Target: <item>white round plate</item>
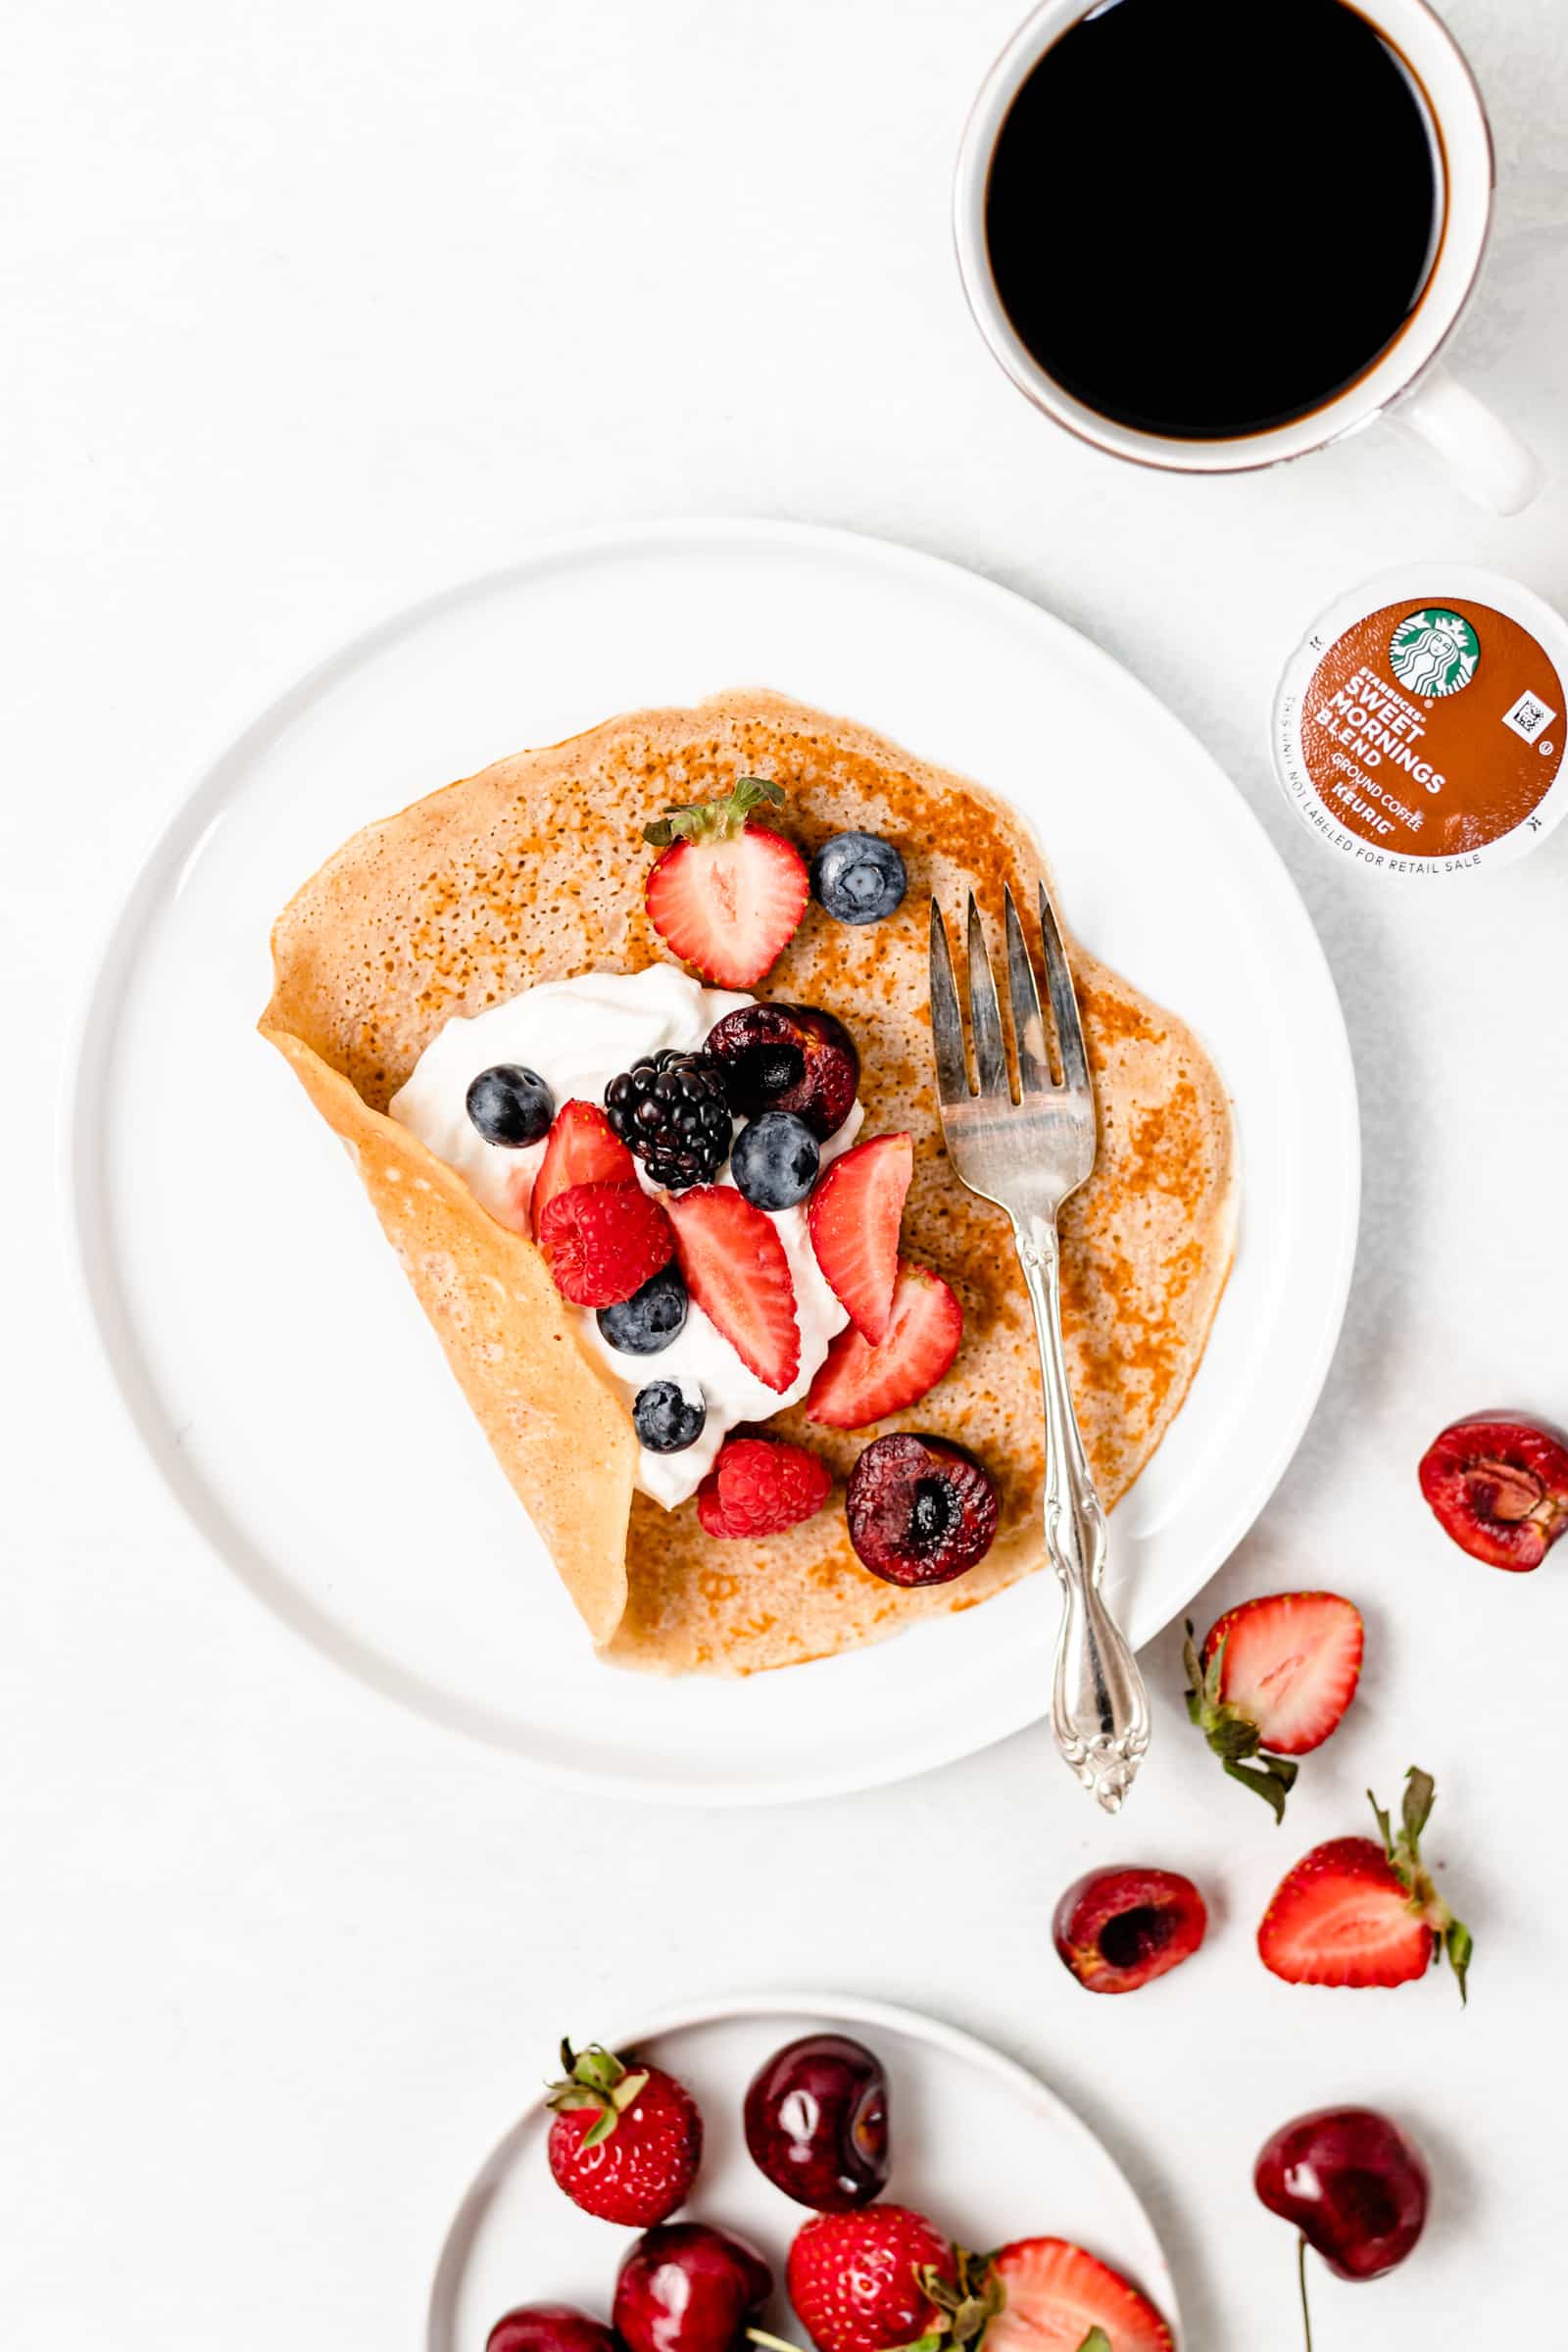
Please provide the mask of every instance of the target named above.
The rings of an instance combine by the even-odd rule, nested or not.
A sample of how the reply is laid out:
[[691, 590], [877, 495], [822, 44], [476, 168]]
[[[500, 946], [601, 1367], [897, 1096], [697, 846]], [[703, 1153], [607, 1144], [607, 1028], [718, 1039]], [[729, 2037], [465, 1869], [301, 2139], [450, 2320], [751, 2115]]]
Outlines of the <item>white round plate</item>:
[[[749, 2158], [742, 2128], [743, 2094], [755, 2071], [774, 2050], [803, 2034], [830, 2029], [847, 2032], [874, 2049], [888, 2077], [893, 2167], [886, 2194], [926, 2214], [957, 2242], [982, 2251], [1024, 2235], [1060, 2235], [1098, 2255], [1146, 2292], [1181, 2338], [1174, 2284], [1153, 2230], [1126, 2178], [1083, 2123], [1034, 2075], [968, 2034], [894, 2005], [833, 1994], [769, 1993], [710, 1999], [610, 2042], [667, 2066], [695, 2093], [705, 2118], [705, 2158], [688, 2216], [738, 2230], [766, 2255], [780, 2285], [762, 2327], [795, 2343], [802, 2339], [781, 2283], [789, 2243], [808, 2214], [769, 2182]], [[544, 2149], [550, 2120], [540, 2093], [497, 2144], [469, 2185], [449, 2230], [432, 2283], [426, 2352], [483, 2352], [487, 2332], [504, 2312], [523, 2302], [560, 2299], [608, 2320], [616, 2270], [636, 2234], [582, 2214], [555, 2187]]]
[[885, 543], [804, 526], [720, 520], [579, 536], [400, 616], [328, 661], [266, 712], [212, 769], [153, 851], [112, 941], [84, 1026], [72, 1143], [80, 1248], [99, 1328], [123, 1393], [175, 1495], [250, 1587], [326, 1654], [405, 1703], [577, 1783], [649, 1799], [721, 1803], [798, 1798], [891, 1781], [983, 1746], [1044, 1713], [1057, 1593], [1049, 1578], [856, 1653], [748, 1680], [639, 1678], [601, 1666], [490, 1453], [336, 1143], [253, 1025], [270, 992], [269, 926], [291, 893], [357, 827], [514, 749], [567, 737], [622, 710], [762, 684], [858, 720], [1013, 799], [1043, 837], [1070, 923], [1093, 950], [1197, 1027], [1233, 1093], [1242, 1152], [1242, 1223], [1236, 1265], [1192, 1395], [1156, 1457], [1112, 1517], [1110, 1591], [1139, 1643], [1164, 1625], [1240, 1541], [1275, 1486], [1314, 1405], [1339, 1329], [1352, 1256], [1359, 1189], [1355, 1093], [1343, 1021], [1322, 953], [1285, 868], [1221, 770], [1152, 696], [1087, 641], [1021, 598], [945, 563]]

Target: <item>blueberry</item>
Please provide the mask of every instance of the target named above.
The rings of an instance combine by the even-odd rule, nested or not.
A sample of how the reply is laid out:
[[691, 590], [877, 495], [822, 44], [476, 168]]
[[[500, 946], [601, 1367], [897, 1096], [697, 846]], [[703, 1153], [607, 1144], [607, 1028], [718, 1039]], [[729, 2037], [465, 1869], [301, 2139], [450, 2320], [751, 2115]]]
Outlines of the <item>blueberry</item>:
[[466, 1104], [469, 1120], [486, 1142], [514, 1150], [536, 1143], [547, 1133], [555, 1115], [555, 1102], [550, 1090], [536, 1072], [523, 1065], [502, 1063], [479, 1072], [467, 1089]]
[[670, 1453], [686, 1449], [701, 1436], [706, 1420], [706, 1407], [701, 1398], [693, 1402], [674, 1380], [661, 1380], [644, 1387], [636, 1396], [632, 1414], [639, 1438], [646, 1449], [659, 1453]]
[[731, 1155], [731, 1170], [737, 1189], [749, 1202], [766, 1210], [778, 1210], [798, 1204], [808, 1196], [816, 1178], [820, 1157], [819, 1144], [804, 1120], [790, 1113], [769, 1110], [748, 1124], [735, 1142]]
[[862, 925], [890, 916], [903, 902], [907, 886], [905, 862], [899, 851], [885, 839], [864, 832], [853, 831], [832, 836], [817, 852], [810, 866], [811, 889], [826, 911], [836, 919], [850, 925]]
[[658, 1353], [671, 1344], [683, 1327], [687, 1316], [688, 1293], [678, 1268], [671, 1263], [653, 1276], [625, 1301], [598, 1310], [597, 1319], [601, 1334], [612, 1348], [634, 1356]]

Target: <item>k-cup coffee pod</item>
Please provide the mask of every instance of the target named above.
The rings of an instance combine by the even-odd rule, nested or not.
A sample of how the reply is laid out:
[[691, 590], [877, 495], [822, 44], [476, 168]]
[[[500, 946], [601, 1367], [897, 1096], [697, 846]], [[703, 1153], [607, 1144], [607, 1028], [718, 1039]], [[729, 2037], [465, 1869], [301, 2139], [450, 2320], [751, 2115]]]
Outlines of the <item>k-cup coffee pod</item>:
[[1568, 623], [1539, 597], [1507, 577], [1474, 566], [1437, 562], [1401, 566], [1342, 597], [1316, 621], [1286, 666], [1273, 712], [1275, 769], [1292, 807], [1322, 843], [1358, 871], [1414, 880], [1480, 871], [1527, 854], [1568, 811], [1563, 757], [1568, 697]]

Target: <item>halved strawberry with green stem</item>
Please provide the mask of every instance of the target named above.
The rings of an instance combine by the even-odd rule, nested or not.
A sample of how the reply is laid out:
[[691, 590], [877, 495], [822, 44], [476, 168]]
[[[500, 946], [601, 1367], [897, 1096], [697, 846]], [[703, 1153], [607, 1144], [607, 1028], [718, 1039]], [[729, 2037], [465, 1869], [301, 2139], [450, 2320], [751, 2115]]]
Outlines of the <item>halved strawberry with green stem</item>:
[[1152, 2303], [1121, 2275], [1078, 2245], [1057, 2237], [1033, 2237], [1006, 2244], [992, 2258], [991, 2275], [1002, 2292], [1003, 2308], [986, 2326], [983, 2352], [1173, 2352], [1172, 2331]]
[[794, 843], [752, 818], [755, 808], [784, 803], [783, 789], [770, 780], [742, 775], [723, 798], [666, 808], [663, 817], [644, 828], [644, 839], [663, 851], [645, 880], [645, 900], [650, 920], [675, 956], [714, 983], [729, 988], [749, 988], [766, 973], [798, 927], [809, 898], [808, 868]]
[[548, 2158], [554, 2180], [579, 2208], [608, 2221], [646, 2230], [663, 2221], [685, 2201], [700, 2166], [703, 2142], [702, 2115], [687, 2088], [663, 2069], [624, 2059], [596, 2043], [578, 2053], [564, 2040], [560, 2051], [564, 2078], [551, 2086], [546, 2102], [556, 2115], [548, 2138]]
[[1320, 1592], [1260, 1596], [1225, 1613], [1208, 1632], [1199, 1653], [1190, 1620], [1183, 1654], [1188, 1678], [1187, 1710], [1229, 1775], [1270, 1803], [1278, 1822], [1298, 1768], [1292, 1759], [1321, 1744], [1339, 1725], [1356, 1690], [1363, 1650], [1363, 1625], [1355, 1605], [1339, 1595]]
[[830, 1164], [814, 1187], [808, 1204], [808, 1228], [817, 1265], [857, 1330], [872, 1348], [885, 1339], [891, 1318], [899, 1268], [899, 1237], [904, 1206], [913, 1173], [913, 1139], [903, 1132], [872, 1137], [857, 1144]]
[[1314, 1847], [1288, 1873], [1276, 1890], [1257, 1933], [1258, 1953], [1270, 1972], [1290, 1983], [1354, 1987], [1391, 1986], [1422, 1977], [1441, 1951], [1446, 1953], [1464, 2000], [1474, 1939], [1440, 1895], [1420, 1853], [1419, 1840], [1432, 1809], [1436, 1788], [1430, 1775], [1413, 1766], [1407, 1774], [1398, 1835], [1368, 1791], [1383, 1842], [1359, 1836], [1338, 1838]]

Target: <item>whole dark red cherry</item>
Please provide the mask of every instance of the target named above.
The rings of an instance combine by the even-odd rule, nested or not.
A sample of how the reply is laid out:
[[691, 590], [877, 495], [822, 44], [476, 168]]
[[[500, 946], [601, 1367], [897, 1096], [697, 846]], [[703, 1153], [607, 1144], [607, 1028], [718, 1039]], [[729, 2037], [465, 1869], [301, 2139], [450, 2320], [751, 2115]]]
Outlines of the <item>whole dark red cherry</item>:
[[1254, 2166], [1254, 2188], [1266, 2207], [1294, 2226], [1337, 2275], [1352, 2281], [1376, 2278], [1399, 2264], [1416, 2245], [1426, 2219], [1430, 2186], [1426, 2167], [1417, 2146], [1388, 2117], [1367, 2108], [1338, 2107], [1309, 2112], [1279, 2129], [1262, 2147]]
[[618, 2352], [611, 2328], [568, 2306], [549, 2302], [514, 2308], [495, 2324], [486, 2338], [486, 2352]]
[[852, 2038], [833, 2033], [807, 2035], [781, 2048], [761, 2066], [747, 2091], [744, 2111], [746, 2141], [756, 2164], [773, 2183], [798, 2202], [821, 2212], [846, 2212], [871, 2202], [885, 2186], [890, 2167], [886, 2077], [876, 2055]]
[[720, 2229], [699, 2223], [672, 2223], [648, 2230], [628, 2251], [618, 2275], [612, 2308], [612, 2326], [629, 2352], [736, 2352], [749, 2326], [772, 2293], [773, 2278], [767, 2262], [744, 2239]]

